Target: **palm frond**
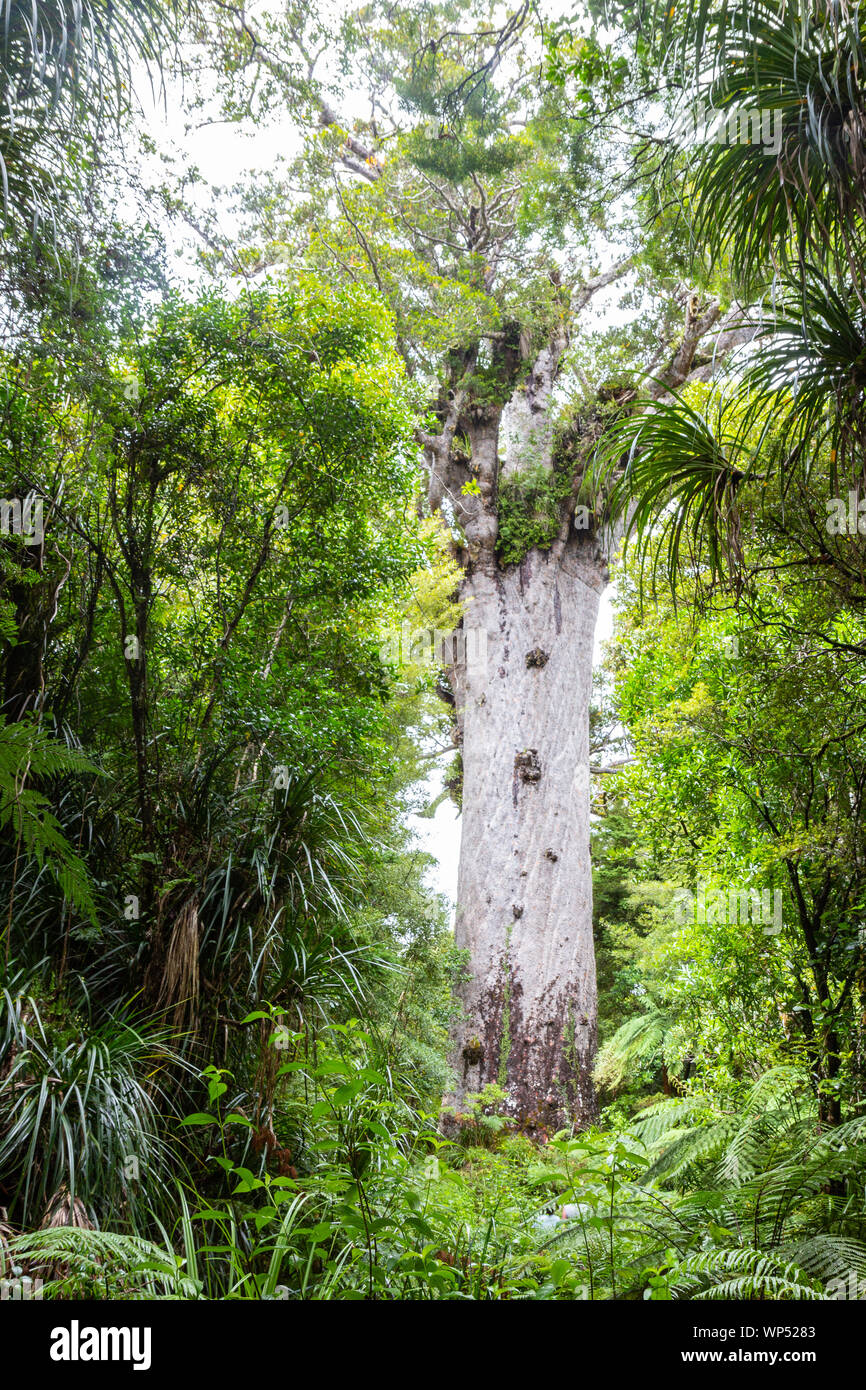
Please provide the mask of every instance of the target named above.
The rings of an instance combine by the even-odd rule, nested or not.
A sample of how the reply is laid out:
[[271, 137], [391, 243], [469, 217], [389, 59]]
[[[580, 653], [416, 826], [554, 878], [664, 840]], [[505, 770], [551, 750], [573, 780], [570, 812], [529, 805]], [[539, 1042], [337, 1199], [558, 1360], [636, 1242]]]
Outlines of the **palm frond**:
[[634, 534], [642, 551], [652, 553], [653, 579], [663, 554], [667, 578], [672, 587], [682, 565], [694, 570], [707, 565], [712, 578], [736, 570], [740, 560], [740, 519], [737, 506], [738, 492], [744, 481], [755, 473], [754, 452], [744, 450], [741, 424], [724, 393], [711, 395], [703, 409], [691, 404], [683, 395], [644, 402], [638, 411], [618, 417], [600, 440], [594, 463], [593, 486], [606, 493], [605, 513], [611, 524], [622, 524], [627, 541]]
[[46, 225], [55, 233], [65, 197], [94, 153], [105, 121], [129, 106], [134, 64], [142, 63], [152, 71], [158, 71], [161, 52], [174, 33], [173, 5], [155, 0], [7, 0], [0, 23], [0, 165], [4, 234], [27, 232]]

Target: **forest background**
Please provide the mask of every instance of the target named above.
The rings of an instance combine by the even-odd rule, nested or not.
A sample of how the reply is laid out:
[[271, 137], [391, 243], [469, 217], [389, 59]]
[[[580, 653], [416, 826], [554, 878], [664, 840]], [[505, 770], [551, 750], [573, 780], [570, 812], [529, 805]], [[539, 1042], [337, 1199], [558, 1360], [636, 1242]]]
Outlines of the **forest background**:
[[[0, 1276], [59, 1298], [859, 1298], [864, 1277], [863, 1037], [866, 1018], [863, 670], [866, 110], [862, 17], [849, 3], [594, 5], [566, 14], [452, 3], [373, 5], [352, 13], [296, 6], [11, 3], [0, 46], [3, 306], [0, 456]], [[496, 396], [501, 349], [522, 364], [566, 320], [549, 407], [553, 468], [504, 469], [495, 500], [497, 562], [505, 571], [550, 551], [582, 506], [595, 536], [630, 534], [616, 567], [614, 630], [595, 683], [588, 739], [600, 1045], [593, 1071], [597, 1121], [539, 1129], [514, 1119], [507, 1066], [441, 1122], [458, 994], [470, 972], [411, 826], [429, 808], [431, 764], [458, 808], [464, 784], [447, 669], [416, 636], [458, 628], [463, 554], [488, 501], [454, 418], [448, 460], [466, 473], [454, 500], [432, 504], [423, 461], [448, 429], [448, 392], [469, 370]], [[153, 132], [164, 80], [173, 111], [248, 130], [251, 152], [283, 150], [220, 188]], [[781, 142], [683, 143], [671, 127], [702, 96], [718, 111], [781, 111]]]

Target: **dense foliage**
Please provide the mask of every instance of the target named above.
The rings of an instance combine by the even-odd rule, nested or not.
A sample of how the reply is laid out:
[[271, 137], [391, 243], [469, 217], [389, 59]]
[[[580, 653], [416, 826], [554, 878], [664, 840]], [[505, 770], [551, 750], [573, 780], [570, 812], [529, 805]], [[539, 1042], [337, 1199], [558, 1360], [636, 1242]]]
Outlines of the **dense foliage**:
[[[23, 6], [12, 2], [0, 45], [0, 172], [3, 188], [0, 494], [0, 1274], [45, 1278], [47, 1297], [157, 1299], [817, 1299], [856, 1296], [866, 1275], [866, 758], [863, 510], [866, 313], [862, 18], [845, 4], [596, 6], [541, 30], [527, 5], [508, 16], [468, 2], [371, 8], [336, 25], [315, 12], [265, 16], [264, 44], [228, 4], [176, 14], [147, 3]], [[408, 818], [430, 800], [426, 769], [448, 742], [452, 696], [440, 666], [393, 633], [455, 627], [459, 514], [480, 490], [467, 446], [464, 490], [434, 519], [421, 496], [418, 446], [460, 390], [477, 410], [506, 398], [530, 352], [572, 306], [540, 250], [588, 273], [596, 233], [614, 244], [619, 221], [633, 275], [619, 318], [575, 335], [557, 439], [587, 464], [584, 515], [629, 533], [592, 726], [596, 941], [601, 992], [600, 1123], [589, 1131], [525, 1134], [505, 1119], [498, 1085], [476, 1094], [442, 1137], [453, 983], [465, 969]], [[260, 129], [285, 107], [305, 136], [288, 173], [245, 183], [236, 235], [221, 239], [180, 178], [146, 195], [147, 219], [131, 226], [120, 169], [135, 66], [171, 68], [179, 24], [192, 53], [216, 70], [221, 110]], [[573, 472], [539, 472], [529, 452], [498, 487], [498, 557], [507, 566], [548, 548], [574, 505]], [[724, 376], [682, 383], [636, 367], [709, 292], [749, 315]], [[646, 125], [701, 96], [717, 110], [767, 105], [783, 112], [777, 158], [748, 143], [686, 149]], [[383, 101], [347, 132], [327, 103], [309, 55], [337, 43], [342, 76], [359, 73]], [[202, 232], [197, 285], [177, 284], [167, 251], [178, 220]], [[384, 166], [370, 152], [387, 91], [400, 115]], [[469, 257], [453, 241], [477, 192], [485, 214]], [[486, 337], [490, 351], [466, 356], [468, 334]], [[459, 749], [446, 785], [459, 803]], [[618, 133], [596, 122], [600, 94]]]

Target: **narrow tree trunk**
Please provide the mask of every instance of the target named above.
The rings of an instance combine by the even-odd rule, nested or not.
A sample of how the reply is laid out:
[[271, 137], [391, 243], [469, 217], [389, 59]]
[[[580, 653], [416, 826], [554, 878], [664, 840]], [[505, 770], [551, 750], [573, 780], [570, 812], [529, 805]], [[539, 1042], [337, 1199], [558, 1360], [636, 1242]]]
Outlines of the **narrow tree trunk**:
[[463, 816], [456, 929], [456, 945], [469, 951], [471, 979], [460, 990], [463, 1015], [455, 1031], [452, 1059], [458, 1086], [448, 1102], [460, 1111], [466, 1095], [496, 1081], [507, 1090], [509, 1110], [525, 1129], [554, 1129], [572, 1121], [583, 1126], [596, 1114], [591, 1072], [596, 1042], [597, 1011], [592, 919], [589, 808], [589, 710], [594, 630], [606, 569], [595, 540], [572, 530], [548, 552], [531, 551], [518, 566], [501, 567], [489, 552], [465, 577], [462, 597], [467, 600], [461, 658], [453, 673], [463, 760]]

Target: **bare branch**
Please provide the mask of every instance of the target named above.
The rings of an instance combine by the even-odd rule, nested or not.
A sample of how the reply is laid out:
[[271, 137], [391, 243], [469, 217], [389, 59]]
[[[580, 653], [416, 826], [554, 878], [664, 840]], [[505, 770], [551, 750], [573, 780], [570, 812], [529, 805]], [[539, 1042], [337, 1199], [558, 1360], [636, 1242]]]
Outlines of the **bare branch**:
[[596, 292], [612, 283], [626, 273], [633, 265], [633, 258], [629, 256], [622, 259], [607, 270], [585, 282], [577, 290], [572, 300], [572, 310], [574, 314], [580, 313]]

